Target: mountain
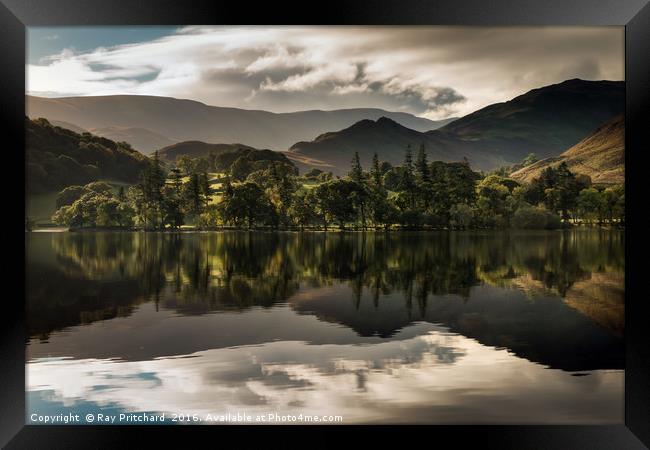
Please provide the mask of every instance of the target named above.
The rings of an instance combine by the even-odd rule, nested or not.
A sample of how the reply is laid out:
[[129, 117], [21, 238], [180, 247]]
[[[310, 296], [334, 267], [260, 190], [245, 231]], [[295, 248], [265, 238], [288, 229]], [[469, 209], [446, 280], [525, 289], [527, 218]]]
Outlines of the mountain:
[[207, 157], [210, 153], [219, 154], [230, 152], [235, 152], [239, 149], [243, 149], [256, 150], [252, 147], [241, 144], [211, 144], [199, 141], [185, 141], [170, 145], [159, 150], [159, 158], [172, 162], [176, 161], [177, 158], [184, 155], [194, 158], [201, 157]]
[[[52, 121], [62, 121], [99, 134], [105, 133], [112, 138], [123, 139], [142, 151], [149, 152], [172, 143], [190, 140], [209, 142], [242, 142], [257, 148], [269, 148], [275, 150], [286, 150], [295, 142], [311, 138], [327, 131], [342, 129], [364, 119], [376, 119], [386, 116], [405, 126], [421, 132], [432, 130], [449, 123], [452, 119], [433, 121], [402, 112], [391, 112], [380, 109], [366, 108], [325, 111], [317, 110], [282, 113], [211, 106], [196, 101], [152, 96], [117, 95], [113, 96], [46, 98], [27, 96], [26, 105], [28, 116], [32, 118], [44, 117]], [[116, 130], [121, 130], [124, 136], [115, 136]]]
[[458, 160], [455, 154], [439, 146], [432, 149], [430, 139], [426, 134], [407, 128], [388, 118], [382, 117], [377, 120], [362, 120], [347, 128], [337, 132], [324, 133], [310, 142], [298, 142], [289, 149], [289, 153], [319, 160], [333, 166], [334, 173], [345, 173], [349, 167], [353, 155], [355, 151], [359, 152], [362, 165], [368, 167], [372, 160], [375, 150], [382, 160], [386, 160], [393, 164], [402, 164], [405, 149], [408, 145], [417, 146], [422, 142], [429, 150], [429, 157], [438, 160], [449, 161]]
[[27, 192], [34, 193], [57, 191], [69, 185], [79, 185], [102, 179], [107, 179], [132, 183], [137, 181], [140, 171], [146, 167], [147, 157], [133, 149], [110, 140], [87, 133], [81, 134], [53, 125], [44, 119], [31, 120], [26, 118]]
[[555, 167], [565, 161], [572, 172], [583, 174], [590, 176], [593, 183], [600, 184], [617, 184], [624, 183], [625, 177], [625, 157], [624, 144], [625, 122], [624, 117], [620, 115], [608, 121], [600, 126], [590, 135], [558, 156], [544, 159], [510, 174], [513, 179], [529, 182], [538, 177], [546, 167]]
[[624, 112], [625, 100], [624, 82], [610, 81], [588, 81], [573, 79], [561, 83], [532, 90], [509, 101], [491, 105], [454, 121], [438, 129], [421, 133], [414, 129], [409, 130], [394, 121], [382, 120], [374, 122], [364, 121], [336, 132], [323, 134], [309, 142], [298, 142], [291, 147], [290, 151], [336, 166], [336, 172], [341, 173], [345, 172], [355, 151], [359, 152], [362, 163], [368, 165], [375, 150], [380, 158], [394, 163], [402, 161], [406, 145], [410, 144], [415, 147], [424, 144], [431, 159], [456, 162], [466, 156], [474, 168], [488, 170], [520, 162], [526, 155], [532, 152], [543, 158], [556, 156], [588, 135], [602, 122]]

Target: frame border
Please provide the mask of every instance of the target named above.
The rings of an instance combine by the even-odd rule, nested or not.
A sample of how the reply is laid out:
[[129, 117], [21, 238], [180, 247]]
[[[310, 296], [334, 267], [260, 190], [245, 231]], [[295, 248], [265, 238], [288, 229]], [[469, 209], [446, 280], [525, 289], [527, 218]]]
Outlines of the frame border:
[[[0, 67], [4, 68], [0, 92], [0, 122], [6, 143], [5, 163], [17, 167], [24, 163], [24, 147], [26, 26], [231, 24], [374, 25], [552, 26], [625, 26], [626, 136], [626, 177], [628, 204], [626, 223], [626, 260], [633, 260], [626, 267], [626, 320], [625, 426], [343, 426], [335, 429], [360, 431], [377, 440], [423, 433], [421, 437], [463, 444], [475, 443], [499, 448], [642, 449], [650, 444], [650, 366], [649, 327], [645, 323], [647, 310], [641, 266], [633, 263], [641, 257], [642, 242], [647, 241], [642, 228], [641, 154], [650, 147], [650, 57], [650, 0], [491, 0], [375, 0], [371, 1], [336, 0], [326, 1], [321, 9], [268, 2], [254, 6], [240, 2], [153, 0], [0, 0]], [[186, 437], [212, 438], [215, 427], [195, 426], [176, 427], [162, 426], [47, 426], [25, 425], [25, 305], [13, 295], [5, 295], [5, 309], [0, 330], [0, 353], [3, 365], [0, 375], [0, 445], [7, 448], [108, 448], [151, 444], [153, 436], [166, 442], [187, 443]], [[250, 439], [252, 430], [261, 432], [263, 438], [284, 446], [289, 442], [284, 427], [218, 427], [219, 433], [246, 441]], [[323, 444], [341, 445], [328, 426], [299, 426], [291, 426], [291, 436], [315, 438]], [[9, 279], [25, 279], [24, 242], [17, 252]], [[16, 217], [23, 217], [25, 205], [23, 196], [9, 195]], [[8, 233], [24, 232], [24, 225], [14, 219]], [[25, 173], [18, 171], [17, 177], [25, 184]], [[24, 300], [24, 283], [18, 291]]]

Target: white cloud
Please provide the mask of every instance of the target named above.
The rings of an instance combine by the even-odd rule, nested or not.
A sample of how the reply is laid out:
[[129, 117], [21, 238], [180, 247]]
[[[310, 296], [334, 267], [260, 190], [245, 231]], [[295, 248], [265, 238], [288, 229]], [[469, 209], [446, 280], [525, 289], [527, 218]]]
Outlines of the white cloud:
[[330, 109], [355, 106], [403, 110], [433, 118], [466, 113], [495, 102], [504, 101], [533, 88], [575, 77], [590, 79], [623, 79], [623, 28], [499, 28], [409, 27], [251, 27], [184, 27], [173, 34], [153, 41], [103, 48], [81, 53], [69, 50], [27, 67], [29, 94], [54, 96], [77, 95], [137, 94], [169, 96], [192, 99], [215, 105], [283, 111], [318, 108]]

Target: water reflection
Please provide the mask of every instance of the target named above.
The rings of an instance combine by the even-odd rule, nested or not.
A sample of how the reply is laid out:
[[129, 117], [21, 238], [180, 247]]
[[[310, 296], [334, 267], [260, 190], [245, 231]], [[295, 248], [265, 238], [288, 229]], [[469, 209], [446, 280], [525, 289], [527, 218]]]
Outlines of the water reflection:
[[166, 411], [175, 406], [204, 410], [217, 402], [227, 408], [304, 410], [342, 412], [351, 421], [439, 421], [472, 423], [509, 421], [595, 423], [622, 420], [622, 373], [601, 370], [623, 368], [624, 234], [616, 231], [578, 230], [566, 232], [498, 233], [248, 233], [238, 232], [177, 234], [131, 233], [38, 233], [28, 237], [28, 367], [30, 391], [48, 395], [33, 402], [39, 407], [54, 401], [88, 401], [100, 408], [118, 404], [127, 410]]

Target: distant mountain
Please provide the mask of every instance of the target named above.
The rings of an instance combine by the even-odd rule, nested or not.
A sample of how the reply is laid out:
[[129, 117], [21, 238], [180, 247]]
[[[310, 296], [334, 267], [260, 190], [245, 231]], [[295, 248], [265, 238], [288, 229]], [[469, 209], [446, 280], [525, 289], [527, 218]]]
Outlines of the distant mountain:
[[513, 179], [529, 182], [538, 177], [546, 167], [555, 167], [565, 161], [572, 172], [583, 174], [590, 176], [593, 183], [602, 184], [617, 184], [624, 183], [625, 177], [625, 158], [624, 143], [625, 121], [623, 115], [616, 117], [602, 125], [592, 134], [558, 156], [544, 159], [510, 174]]
[[[257, 148], [269, 148], [275, 150], [286, 150], [295, 142], [308, 139], [327, 131], [342, 129], [364, 119], [375, 120], [383, 116], [388, 117], [403, 125], [421, 132], [432, 130], [449, 123], [452, 119], [433, 121], [402, 112], [391, 112], [380, 109], [366, 108], [325, 111], [316, 110], [287, 113], [274, 113], [265, 111], [209, 106], [199, 102], [165, 97], [120, 95], [114, 96], [47, 98], [27, 96], [26, 103], [28, 116], [32, 118], [43, 117], [49, 120], [67, 122], [78, 127], [131, 143], [134, 147], [148, 153], [156, 149], [181, 141], [196, 140], [207, 142], [242, 142]], [[122, 135], [116, 136], [118, 130]]]
[[375, 150], [381, 159], [394, 163], [402, 161], [406, 145], [410, 144], [415, 147], [424, 144], [431, 159], [456, 162], [466, 156], [474, 168], [487, 170], [520, 162], [527, 154], [533, 152], [543, 158], [556, 156], [588, 135], [602, 122], [624, 112], [625, 100], [624, 82], [606, 81], [587, 81], [575, 79], [561, 83], [532, 90], [507, 102], [494, 104], [456, 120], [438, 129], [422, 133], [412, 129], [408, 130], [393, 121], [384, 119], [376, 122], [363, 121], [340, 131], [323, 134], [309, 142], [298, 142], [291, 147], [290, 151], [333, 165], [339, 173], [345, 172], [355, 151], [359, 152], [363, 164], [368, 164]]
[[27, 192], [34, 193], [57, 191], [69, 185], [79, 185], [102, 179], [130, 182], [136, 182], [140, 172], [146, 167], [147, 157], [136, 151], [107, 139], [89, 134], [82, 134], [50, 124], [46, 119], [26, 120]]
[[185, 155], [193, 158], [206, 157], [211, 153], [220, 154], [230, 152], [234, 152], [240, 149], [256, 150], [252, 147], [241, 144], [211, 144], [199, 141], [184, 141], [163, 148], [159, 150], [159, 158], [172, 162], [174, 162], [179, 157]]
[[351, 160], [355, 151], [359, 153], [362, 165], [368, 167], [372, 160], [375, 150], [382, 160], [386, 160], [393, 164], [402, 164], [406, 147], [411, 144], [415, 155], [416, 147], [423, 143], [428, 150], [429, 157], [437, 160], [450, 161], [458, 159], [456, 154], [441, 147], [432, 147], [430, 138], [426, 134], [407, 128], [388, 118], [382, 117], [376, 121], [370, 120], [364, 120], [338, 132], [331, 132], [320, 135], [310, 142], [298, 142], [289, 149], [289, 153], [319, 160], [333, 166], [334, 173], [344, 173], [349, 168]]

